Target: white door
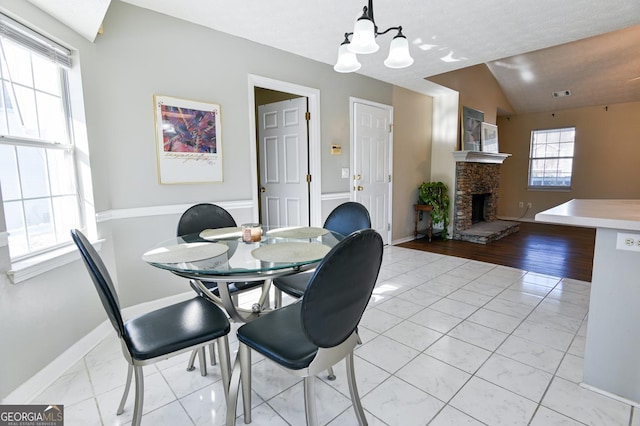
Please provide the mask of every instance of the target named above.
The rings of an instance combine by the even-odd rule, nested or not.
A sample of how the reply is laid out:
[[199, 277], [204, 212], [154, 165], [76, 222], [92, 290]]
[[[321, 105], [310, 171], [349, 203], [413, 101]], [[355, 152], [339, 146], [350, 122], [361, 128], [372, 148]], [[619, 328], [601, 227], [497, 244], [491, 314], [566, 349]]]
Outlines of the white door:
[[305, 117], [307, 109], [307, 101], [304, 97], [258, 106], [259, 169], [259, 177], [261, 208], [261, 223], [268, 226], [309, 226], [309, 185], [307, 181], [308, 167], [308, 148], [307, 123]]
[[390, 204], [391, 196], [391, 151], [392, 132], [391, 121], [392, 111], [390, 107], [353, 102], [353, 137], [354, 145], [353, 149], [354, 193], [354, 200], [366, 206], [371, 216], [372, 226], [382, 237], [384, 243], [388, 244], [391, 238], [391, 208]]

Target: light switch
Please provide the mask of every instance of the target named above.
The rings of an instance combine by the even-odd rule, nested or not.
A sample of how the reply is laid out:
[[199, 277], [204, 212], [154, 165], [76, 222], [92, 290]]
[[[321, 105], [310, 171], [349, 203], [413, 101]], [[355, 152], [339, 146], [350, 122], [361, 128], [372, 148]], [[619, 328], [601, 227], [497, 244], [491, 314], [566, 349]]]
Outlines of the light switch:
[[344, 179], [348, 179], [349, 177], [349, 168], [342, 168], [341, 171], [341, 177]]

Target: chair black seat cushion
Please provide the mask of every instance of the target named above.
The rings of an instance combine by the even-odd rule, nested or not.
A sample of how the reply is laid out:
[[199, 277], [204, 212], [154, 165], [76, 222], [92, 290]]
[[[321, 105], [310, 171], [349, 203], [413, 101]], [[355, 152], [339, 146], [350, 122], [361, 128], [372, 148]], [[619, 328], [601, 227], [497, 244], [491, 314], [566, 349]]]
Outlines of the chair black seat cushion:
[[216, 339], [225, 335], [230, 331], [230, 324], [224, 312], [211, 302], [200, 296], [195, 298], [156, 310], [127, 321], [124, 326], [124, 338], [129, 346], [131, 355], [134, 359], [141, 360], [151, 359]]
[[302, 327], [301, 316], [301, 303], [297, 302], [272, 312], [240, 327], [237, 332], [238, 340], [270, 359], [287, 368], [297, 370], [308, 367], [316, 355], [318, 347], [309, 341]]
[[296, 298], [300, 298], [303, 296], [308, 284], [309, 280], [313, 274], [313, 271], [307, 271], [281, 277], [273, 279], [273, 285], [284, 293]]

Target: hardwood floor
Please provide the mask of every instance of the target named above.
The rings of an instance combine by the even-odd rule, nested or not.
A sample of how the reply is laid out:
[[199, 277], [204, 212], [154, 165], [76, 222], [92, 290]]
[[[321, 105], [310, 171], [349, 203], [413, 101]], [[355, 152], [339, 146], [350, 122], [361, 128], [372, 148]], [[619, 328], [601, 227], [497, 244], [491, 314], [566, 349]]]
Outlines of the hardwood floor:
[[400, 244], [398, 246], [492, 263], [549, 275], [576, 279], [591, 282], [595, 237], [595, 229], [526, 222], [521, 222], [518, 232], [486, 245], [454, 240], [445, 241], [435, 236], [430, 243], [426, 237]]

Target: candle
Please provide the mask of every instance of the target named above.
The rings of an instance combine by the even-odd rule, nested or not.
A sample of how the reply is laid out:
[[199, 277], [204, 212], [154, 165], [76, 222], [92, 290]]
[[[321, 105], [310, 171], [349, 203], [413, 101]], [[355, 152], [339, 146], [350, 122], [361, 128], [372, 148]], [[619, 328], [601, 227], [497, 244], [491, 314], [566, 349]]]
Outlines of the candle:
[[256, 223], [250, 224], [242, 224], [242, 240], [247, 243], [260, 241], [262, 237], [262, 230], [261, 225]]

